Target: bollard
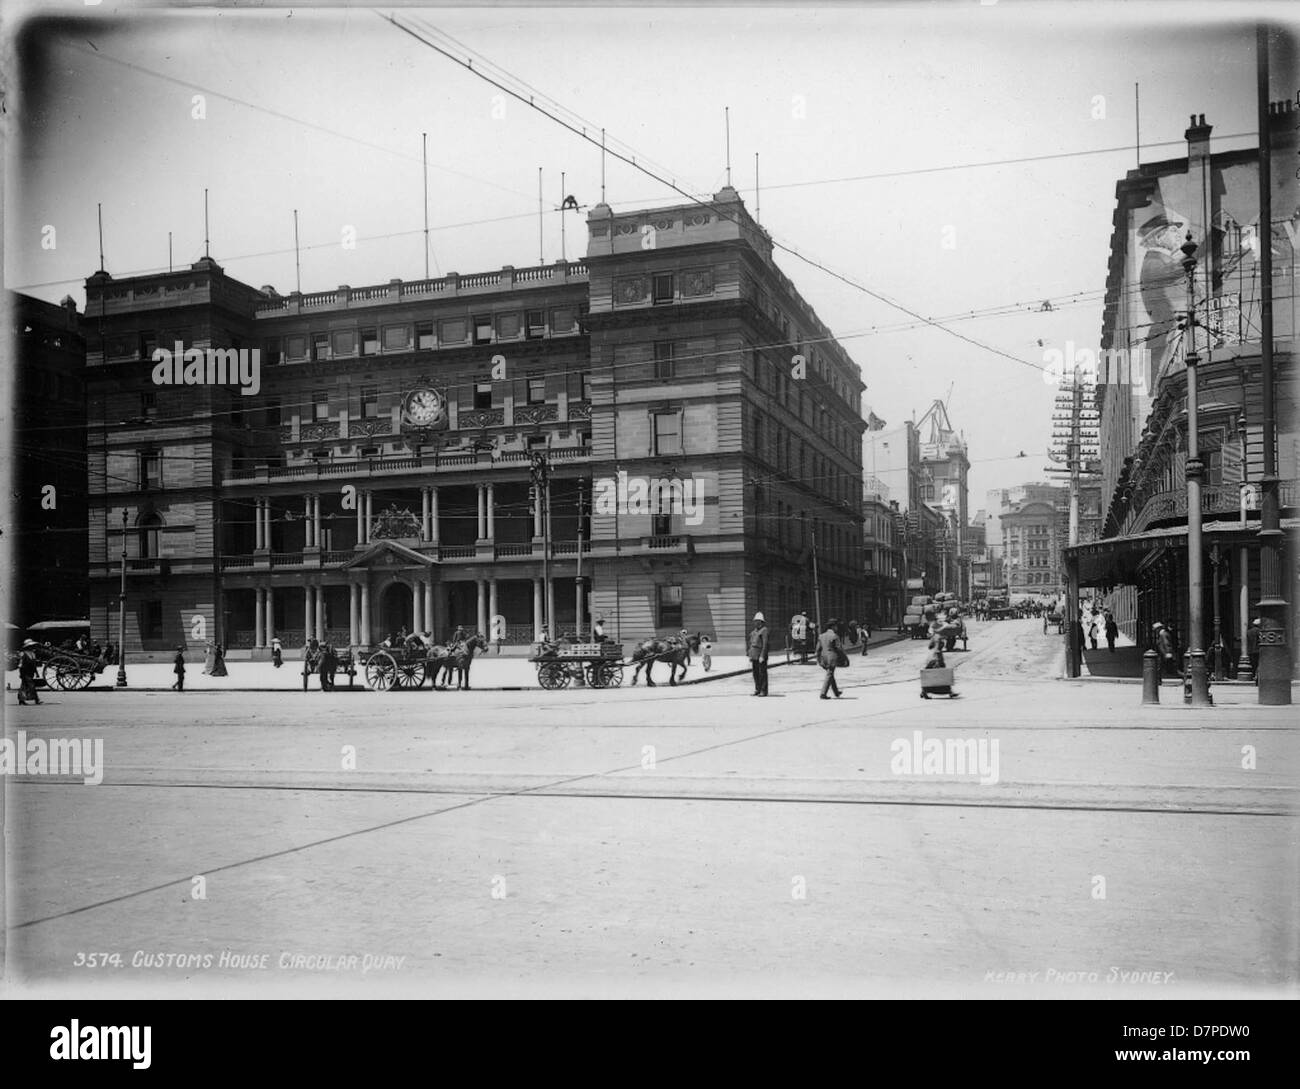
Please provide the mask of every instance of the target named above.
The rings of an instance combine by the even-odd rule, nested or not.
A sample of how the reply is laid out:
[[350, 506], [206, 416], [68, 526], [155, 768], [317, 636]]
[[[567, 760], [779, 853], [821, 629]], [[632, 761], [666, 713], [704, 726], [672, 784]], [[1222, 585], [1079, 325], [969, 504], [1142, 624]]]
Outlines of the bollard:
[[1143, 657], [1143, 686], [1142, 705], [1159, 704], [1160, 674], [1160, 659], [1154, 650], [1148, 650]]

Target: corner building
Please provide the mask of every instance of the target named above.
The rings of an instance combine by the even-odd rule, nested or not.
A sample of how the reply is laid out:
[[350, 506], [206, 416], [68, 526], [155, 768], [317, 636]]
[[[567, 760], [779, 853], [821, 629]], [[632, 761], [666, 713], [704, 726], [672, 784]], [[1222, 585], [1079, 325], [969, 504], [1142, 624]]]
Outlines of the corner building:
[[[120, 554], [127, 553], [127, 652], [162, 651], [201, 632], [260, 657], [274, 636], [294, 648], [311, 635], [364, 648], [405, 626], [444, 638], [461, 625], [488, 633], [492, 616], [505, 618], [505, 645], [528, 645], [549, 617], [553, 632], [571, 632], [603, 615], [607, 633], [628, 642], [685, 628], [714, 634], [721, 650], [740, 649], [753, 611], [766, 610], [774, 628], [814, 598], [810, 565], [816, 548], [823, 614], [848, 619], [861, 610], [861, 376], [854, 364], [772, 261], [770, 241], [729, 188], [711, 203], [618, 214], [602, 204], [590, 211], [587, 260], [289, 296], [241, 284], [206, 257], [181, 272], [117, 280], [101, 270], [87, 281], [87, 381], [93, 631], [116, 638]], [[248, 397], [235, 385], [155, 385], [153, 352], [183, 347], [260, 351], [260, 390]], [[677, 503], [606, 502], [640, 480], [650, 496], [674, 495]], [[529, 467], [539, 452], [550, 470], [537, 502]]]

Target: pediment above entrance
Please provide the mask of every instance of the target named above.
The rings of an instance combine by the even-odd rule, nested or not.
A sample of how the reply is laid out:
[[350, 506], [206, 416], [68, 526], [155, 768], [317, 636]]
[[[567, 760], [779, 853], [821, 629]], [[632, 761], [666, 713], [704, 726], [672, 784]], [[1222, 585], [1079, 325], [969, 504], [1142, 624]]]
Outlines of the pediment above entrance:
[[395, 540], [386, 539], [375, 542], [365, 550], [342, 565], [344, 569], [388, 569], [418, 567], [427, 568], [437, 566], [437, 560]]

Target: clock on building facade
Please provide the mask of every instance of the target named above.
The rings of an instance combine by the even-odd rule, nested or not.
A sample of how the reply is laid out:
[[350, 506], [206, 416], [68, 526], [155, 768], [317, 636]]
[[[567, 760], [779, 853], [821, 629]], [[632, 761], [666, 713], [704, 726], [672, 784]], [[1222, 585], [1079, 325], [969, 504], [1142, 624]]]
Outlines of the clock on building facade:
[[445, 429], [448, 425], [447, 400], [441, 391], [428, 387], [421, 387], [412, 390], [405, 395], [402, 406], [402, 426], [409, 429], [432, 430]]

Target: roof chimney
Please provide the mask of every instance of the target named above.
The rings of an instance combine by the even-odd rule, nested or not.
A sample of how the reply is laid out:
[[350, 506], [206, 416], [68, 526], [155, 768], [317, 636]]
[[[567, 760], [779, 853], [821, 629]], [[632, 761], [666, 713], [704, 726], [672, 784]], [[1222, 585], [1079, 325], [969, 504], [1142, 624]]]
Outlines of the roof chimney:
[[1209, 140], [1212, 126], [1206, 124], [1204, 114], [1190, 116], [1190, 125], [1185, 134], [1188, 144], [1188, 155], [1189, 163], [1207, 157], [1209, 153]]

